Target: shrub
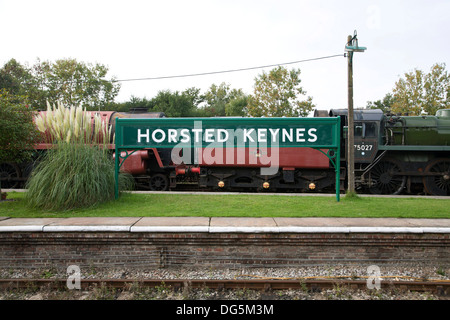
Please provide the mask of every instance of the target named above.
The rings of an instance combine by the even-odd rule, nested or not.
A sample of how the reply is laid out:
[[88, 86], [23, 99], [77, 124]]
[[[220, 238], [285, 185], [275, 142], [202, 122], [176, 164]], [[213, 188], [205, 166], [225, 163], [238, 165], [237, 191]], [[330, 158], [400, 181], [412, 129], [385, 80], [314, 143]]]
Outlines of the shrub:
[[[65, 210], [93, 206], [100, 203], [114, 199], [115, 172], [113, 161], [105, 149], [95, 146], [80, 144], [59, 143], [57, 148], [48, 151], [34, 170], [27, 184], [28, 191], [26, 197], [29, 207], [50, 210]], [[118, 179], [122, 190], [128, 186], [129, 180], [125, 175], [121, 174]]]
[[[0, 89], [0, 174], [1, 178], [12, 177], [17, 177], [15, 168], [6, 162], [18, 163], [31, 160], [34, 149], [34, 145], [39, 141], [40, 134], [33, 122], [34, 113], [25, 103], [26, 98], [21, 96], [14, 96], [4, 89]], [[8, 188], [16, 186], [17, 182], [13, 181], [11, 182], [5, 181], [2, 186]], [[1, 181], [0, 183], [0, 192], [1, 190]]]
[[[37, 117], [36, 122], [40, 131], [46, 133], [46, 138], [56, 146], [45, 153], [39, 161], [26, 185], [28, 190], [26, 200], [29, 206], [33, 208], [49, 210], [67, 210], [77, 208], [90, 207], [114, 199], [115, 173], [115, 167], [113, 159], [109, 155], [106, 145], [109, 140], [110, 129], [98, 118], [94, 118], [96, 132], [91, 132], [91, 116], [79, 108], [68, 108], [59, 104], [58, 108], [48, 109], [45, 117]], [[132, 176], [125, 174], [119, 174], [119, 190], [130, 188], [132, 184]]]

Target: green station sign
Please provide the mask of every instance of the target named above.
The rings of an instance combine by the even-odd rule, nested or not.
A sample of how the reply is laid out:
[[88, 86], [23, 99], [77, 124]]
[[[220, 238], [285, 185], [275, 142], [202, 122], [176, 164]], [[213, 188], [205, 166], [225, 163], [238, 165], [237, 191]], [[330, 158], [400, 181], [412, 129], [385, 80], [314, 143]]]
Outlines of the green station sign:
[[331, 148], [337, 146], [336, 123], [336, 118], [213, 118], [159, 118], [157, 119], [117, 119], [116, 126], [116, 143], [122, 147], [135, 148], [172, 148], [180, 144], [196, 147], [207, 147], [211, 145], [223, 144], [224, 147], [244, 147], [263, 144], [270, 146], [289, 147], [310, 147]]
[[[336, 171], [336, 195], [339, 202], [340, 122], [340, 117], [320, 118], [231, 118], [151, 118], [147, 119], [125, 118], [116, 118], [115, 129], [115, 138], [116, 160], [116, 197], [118, 197], [118, 186], [117, 179], [121, 164], [119, 158], [125, 160], [133, 151], [151, 148], [231, 148], [266, 147], [270, 149], [296, 147], [308, 147], [320, 150], [328, 150], [326, 154], [335, 167]], [[125, 156], [121, 156], [123, 151], [127, 151]]]

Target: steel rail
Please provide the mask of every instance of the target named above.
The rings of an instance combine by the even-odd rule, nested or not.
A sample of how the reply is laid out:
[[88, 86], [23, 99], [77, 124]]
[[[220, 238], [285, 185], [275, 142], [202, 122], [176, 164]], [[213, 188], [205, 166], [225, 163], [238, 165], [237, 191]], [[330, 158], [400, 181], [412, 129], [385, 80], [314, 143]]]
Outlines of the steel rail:
[[[80, 279], [80, 285], [81, 289], [86, 289], [94, 287], [107, 287], [125, 289], [134, 286], [150, 288], [171, 288], [175, 290], [186, 288], [195, 289], [213, 289], [217, 290], [234, 289], [248, 289], [269, 291], [272, 290], [279, 290], [298, 289], [303, 290], [316, 291], [346, 287], [353, 289], [365, 290], [368, 289], [368, 280], [316, 279], [279, 280], [269, 279], [222, 280], [214, 279]], [[433, 292], [439, 295], [450, 295], [450, 281], [414, 281], [392, 280], [380, 280], [380, 289], [385, 290], [391, 290], [396, 289], [423, 292]], [[67, 288], [68, 279], [25, 279], [0, 279], [0, 289], [14, 289], [35, 288], [62, 289]]]

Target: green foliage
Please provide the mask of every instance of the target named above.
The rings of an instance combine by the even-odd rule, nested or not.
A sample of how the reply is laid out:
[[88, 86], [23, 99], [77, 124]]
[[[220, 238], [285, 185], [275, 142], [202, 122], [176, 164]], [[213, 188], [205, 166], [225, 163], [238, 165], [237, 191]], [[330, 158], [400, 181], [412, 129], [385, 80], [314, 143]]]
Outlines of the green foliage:
[[[104, 148], [83, 144], [60, 142], [57, 147], [48, 151], [39, 162], [27, 183], [26, 187], [28, 191], [26, 195], [26, 200], [29, 207], [34, 209], [55, 210], [68, 210], [95, 206], [100, 203], [114, 199], [115, 173], [113, 161]], [[130, 186], [130, 176], [122, 174], [119, 178], [119, 184], [122, 190]]]
[[34, 112], [27, 107], [23, 101], [23, 97], [11, 95], [6, 90], [2, 89], [0, 92], [0, 162], [12, 161], [17, 162], [29, 160], [33, 151], [35, 143], [39, 140], [40, 136], [33, 121]]
[[114, 78], [106, 79], [108, 69], [105, 65], [79, 62], [75, 59], [60, 59], [53, 62], [46, 61], [42, 62], [39, 59], [31, 68], [26, 65], [22, 65], [12, 58], [0, 71], [0, 85], [15, 94], [26, 95], [30, 105], [36, 109], [45, 107], [47, 101], [54, 103], [60, 101], [68, 105], [79, 105], [94, 110], [104, 108], [106, 104], [112, 103], [114, 99], [118, 94], [121, 85], [114, 81]]
[[180, 92], [167, 90], [159, 91], [156, 96], [151, 99], [144, 98], [140, 98], [132, 96], [129, 101], [121, 103], [110, 103], [102, 110], [107, 110], [123, 112], [127, 112], [134, 108], [143, 108], [150, 112], [164, 112], [167, 117], [204, 117], [227, 116], [246, 116], [247, 112], [248, 96], [243, 93], [242, 89], [230, 89], [230, 86], [223, 83], [218, 86], [214, 84], [202, 95], [199, 88], [192, 87]]
[[177, 91], [173, 92], [168, 90], [159, 91], [157, 95], [152, 99], [142, 98], [132, 96], [128, 102], [109, 104], [104, 110], [127, 112], [134, 108], [141, 108], [145, 109], [149, 112], [164, 112], [167, 117], [188, 117], [201, 116], [200, 112], [197, 108], [197, 105], [202, 101], [199, 93], [201, 89], [195, 88], [189, 88], [181, 93]]
[[191, 97], [184, 93], [174, 92], [169, 91], [171, 90], [167, 90], [158, 92], [157, 96], [152, 99], [153, 109], [148, 111], [153, 111], [164, 112], [167, 117], [187, 117], [192, 116], [195, 108]]
[[397, 113], [407, 113], [411, 115], [419, 115], [423, 112], [433, 115], [440, 109], [450, 108], [450, 76], [445, 69], [445, 63], [433, 65], [429, 73], [416, 69], [412, 72], [406, 73], [404, 78], [401, 78], [397, 81], [393, 90], [394, 96], [394, 102], [392, 106], [392, 112]]
[[255, 79], [254, 93], [249, 100], [248, 111], [251, 116], [258, 117], [264, 116], [267, 117], [290, 117], [307, 116], [309, 112], [313, 110], [314, 106], [312, 102], [312, 97], [307, 97], [304, 101], [299, 100], [299, 96], [306, 95], [306, 93], [300, 85], [300, 69], [293, 69], [289, 71], [285, 68], [280, 66], [273, 69], [268, 73], [264, 72]]
[[148, 100], [146, 97], [142, 98], [131, 96], [130, 100], [125, 102], [115, 102], [107, 104], [102, 110], [106, 111], [127, 112], [134, 108], [139, 108], [148, 109], [148, 111], [151, 111], [155, 104], [151, 101], [153, 100]]
[[188, 98], [193, 107], [193, 108], [197, 108], [200, 104], [204, 102], [204, 97], [200, 94], [200, 90], [199, 88], [191, 87], [182, 92], [183, 95]]
[[243, 94], [242, 95], [235, 98], [225, 105], [225, 111], [227, 116], [245, 116], [249, 113], [247, 108], [249, 99], [247, 95]]
[[385, 115], [391, 113], [392, 106], [395, 101], [394, 96], [390, 93], [388, 93], [382, 100], [378, 100], [373, 102], [369, 101], [367, 103], [366, 108], [369, 109], [381, 109]]
[[180, 92], [167, 90], [159, 91], [157, 95], [152, 99], [132, 97], [128, 102], [110, 105], [106, 109], [120, 111], [128, 111], [134, 108], [144, 108], [151, 112], [164, 112], [167, 117], [203, 117], [226, 116], [246, 116], [247, 96], [239, 89], [230, 89], [229, 85], [223, 83], [219, 86], [213, 84], [206, 93], [200, 95], [200, 89], [193, 87]]
[[230, 97], [229, 96], [230, 86], [224, 83], [220, 84], [222, 85], [217, 86], [216, 84], [212, 84], [208, 91], [203, 95], [206, 105], [204, 108], [208, 116], [225, 116], [225, 104], [229, 101]]
[[[39, 99], [39, 94], [37, 91], [35, 79], [31, 71], [27, 66], [23, 66], [18, 62], [14, 59], [10, 59], [0, 70], [0, 88], [4, 89], [14, 96], [20, 96], [25, 104], [29, 103], [34, 100]], [[27, 101], [23, 100], [24, 99], [29, 100]]]
[[204, 110], [206, 116], [212, 117], [215, 116], [231, 116], [244, 115], [247, 101], [246, 96], [241, 89], [231, 89], [229, 84], [221, 83], [219, 86], [212, 84], [206, 93], [202, 96], [205, 103], [202, 109]]
[[91, 64], [78, 61], [74, 59], [60, 59], [53, 63], [49, 62], [43, 62], [42, 64], [45, 71], [46, 85], [48, 89], [48, 100], [52, 102], [61, 101], [66, 104], [71, 105], [79, 105], [92, 108], [101, 108], [109, 102], [113, 101], [121, 86], [111, 80], [105, 80], [108, 70], [106, 66], [99, 64]]

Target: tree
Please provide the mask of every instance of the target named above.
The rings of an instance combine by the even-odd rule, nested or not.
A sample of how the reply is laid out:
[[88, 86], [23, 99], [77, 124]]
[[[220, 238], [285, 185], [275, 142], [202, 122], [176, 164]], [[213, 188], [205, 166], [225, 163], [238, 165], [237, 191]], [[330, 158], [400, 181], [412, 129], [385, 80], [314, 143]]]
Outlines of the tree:
[[381, 109], [385, 115], [386, 114], [391, 113], [391, 109], [393, 104], [395, 100], [392, 94], [388, 92], [382, 100], [378, 100], [373, 102], [369, 101], [367, 102], [366, 109]]
[[424, 73], [423, 71], [416, 69], [413, 72], [405, 73], [405, 78], [401, 78], [397, 81], [393, 90], [393, 94], [394, 102], [392, 106], [392, 112], [397, 113], [407, 113], [413, 115], [418, 115], [425, 112], [431, 115], [435, 114], [437, 110], [450, 107], [449, 89], [450, 85], [450, 77], [448, 73], [445, 69], [445, 63], [433, 65], [429, 73]]
[[[203, 108], [207, 116], [218, 116], [235, 115], [233, 114], [228, 114], [226, 110], [229, 103], [236, 99], [240, 98], [244, 96], [242, 89], [231, 89], [229, 84], [221, 83], [219, 86], [212, 84], [207, 92], [202, 96], [203, 100], [206, 104]], [[232, 108], [228, 110], [231, 112]]]
[[249, 97], [248, 112], [251, 116], [258, 117], [264, 116], [267, 117], [280, 117], [285, 116], [290, 117], [307, 116], [309, 112], [313, 110], [314, 106], [311, 97], [307, 97], [306, 100], [299, 100], [299, 96], [306, 95], [306, 93], [300, 85], [301, 81], [299, 77], [301, 72], [300, 69], [293, 69], [289, 71], [285, 68], [281, 66], [273, 69], [268, 73], [263, 72], [262, 74], [255, 78], [254, 94]]
[[35, 69], [43, 70], [43, 86], [47, 89], [48, 95], [47, 97], [51, 104], [60, 101], [67, 105], [79, 105], [91, 109], [100, 109], [108, 103], [112, 102], [119, 92], [120, 84], [116, 83], [113, 78], [110, 80], [105, 79], [108, 69], [107, 67], [98, 63], [94, 65], [89, 63], [79, 62], [75, 59], [60, 59], [53, 63], [49, 62], [42, 62], [35, 65]]
[[187, 117], [192, 116], [195, 108], [192, 97], [186, 93], [172, 92], [169, 90], [165, 90], [163, 91], [159, 91], [157, 95], [150, 101], [154, 105], [152, 110], [148, 110], [151, 111], [164, 112], [167, 117]]
[[14, 59], [12, 59], [6, 63], [0, 71], [0, 88], [6, 89], [11, 96], [20, 96], [23, 102], [31, 106], [38, 105], [37, 101], [44, 101], [43, 107], [45, 104], [45, 94], [38, 86], [36, 77], [33, 72], [32, 69], [25, 65], [22, 65]]
[[193, 107], [197, 108], [200, 104], [204, 102], [204, 98], [200, 93], [200, 89], [198, 88], [193, 87], [186, 89], [182, 94], [186, 96], [190, 101]]
[[6, 63], [0, 71], [0, 88], [7, 89], [10, 94], [19, 95], [23, 95], [25, 87], [21, 84], [32, 78], [31, 73], [24, 67], [14, 59], [12, 59]]
[[113, 102], [120, 89], [120, 84], [116, 83], [114, 78], [107, 79], [108, 68], [104, 65], [79, 62], [75, 59], [61, 59], [54, 62], [46, 61], [42, 62], [38, 59], [36, 63], [31, 67], [24, 65], [20, 65], [16, 60], [12, 59], [0, 70], [0, 85], [12, 93], [17, 94], [25, 95], [31, 106], [38, 108], [45, 108], [47, 100], [53, 104], [59, 101], [67, 105], [80, 105], [88, 109], [93, 110], [101, 109], [107, 104]]
[[153, 102], [145, 97], [144, 98], [140, 98], [133, 96], [131, 96], [130, 100], [126, 102], [118, 103], [111, 103], [106, 106], [105, 106], [104, 110], [123, 112], [128, 112], [132, 109], [139, 108], [143, 109], [147, 109], [147, 111], [151, 111], [154, 106], [154, 102]]
[[229, 116], [246, 116], [248, 113], [248, 96], [244, 94], [243, 94], [236, 97], [226, 104], [225, 109], [226, 115]]
[[[34, 112], [23, 103], [23, 97], [11, 95], [4, 89], [0, 89], [0, 165], [7, 162], [19, 163], [30, 159], [34, 150], [34, 146], [38, 141], [41, 136], [38, 131], [33, 121]], [[0, 173], [0, 178], [6, 178], [11, 175], [15, 174], [14, 170], [2, 169]], [[5, 167], [11, 168], [10, 164]], [[0, 190], [1, 188], [1, 180], [0, 182]]]
[[29, 159], [36, 143], [40, 137], [40, 135], [33, 121], [34, 115], [34, 111], [29, 108], [23, 101], [23, 97], [20, 97], [9, 94], [5, 89], [0, 89], [0, 162], [9, 161], [19, 162]]

